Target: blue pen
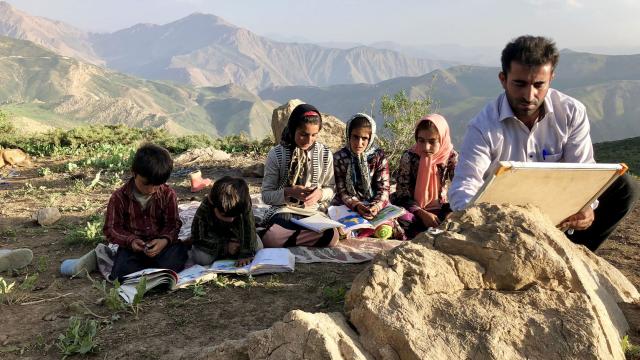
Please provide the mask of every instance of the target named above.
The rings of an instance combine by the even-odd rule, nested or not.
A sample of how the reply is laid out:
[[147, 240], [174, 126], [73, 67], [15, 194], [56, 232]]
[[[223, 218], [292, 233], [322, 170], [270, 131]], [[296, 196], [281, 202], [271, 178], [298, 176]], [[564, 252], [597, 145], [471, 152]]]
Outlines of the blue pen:
[[542, 151], [543, 161], [547, 160], [546, 159], [546, 157], [548, 154], [546, 150], [547, 149], [543, 149]]

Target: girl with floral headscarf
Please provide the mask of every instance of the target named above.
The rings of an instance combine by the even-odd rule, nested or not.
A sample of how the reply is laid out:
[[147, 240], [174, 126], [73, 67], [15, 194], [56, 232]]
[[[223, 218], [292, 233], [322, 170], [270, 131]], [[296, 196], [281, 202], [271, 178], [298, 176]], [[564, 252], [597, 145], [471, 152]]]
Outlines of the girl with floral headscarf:
[[416, 123], [415, 134], [416, 145], [404, 152], [401, 158], [397, 178], [397, 190], [391, 197], [392, 203], [404, 207], [409, 211], [400, 220], [410, 238], [430, 227], [437, 227], [447, 214], [451, 211], [447, 199], [447, 190], [453, 176], [458, 156], [452, 145], [448, 123], [442, 115], [432, 114], [422, 118]]
[[304, 228], [290, 221], [323, 212], [330, 200], [334, 197], [335, 189], [333, 158], [329, 149], [324, 145], [316, 141], [317, 136], [322, 127], [322, 118], [320, 112], [310, 104], [302, 104], [294, 108], [283, 131], [280, 144], [271, 149], [267, 157], [262, 187], [262, 198], [265, 203], [271, 206], [266, 215], [263, 225], [267, 230], [261, 235], [264, 247], [314, 246], [332, 246], [338, 243], [339, 235], [337, 229], [329, 229], [319, 233]]
[[[376, 123], [371, 117], [363, 113], [357, 113], [347, 122], [344, 147], [334, 154], [334, 168], [336, 187], [336, 195], [332, 205], [345, 205], [350, 209], [357, 212], [366, 219], [371, 219], [382, 209], [389, 204], [389, 196], [390, 184], [388, 163], [383, 150], [376, 146]], [[379, 237], [405, 238], [400, 227], [395, 228], [400, 231], [393, 235], [391, 231], [395, 222], [386, 224], [387, 234], [381, 235], [385, 232], [368, 229], [363, 229], [358, 232], [358, 236], [371, 236], [377, 233]]]

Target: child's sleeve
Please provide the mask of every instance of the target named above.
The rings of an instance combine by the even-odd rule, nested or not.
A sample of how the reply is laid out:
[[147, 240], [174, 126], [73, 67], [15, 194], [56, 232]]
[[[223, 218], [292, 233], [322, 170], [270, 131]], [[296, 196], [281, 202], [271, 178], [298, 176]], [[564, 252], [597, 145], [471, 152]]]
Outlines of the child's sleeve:
[[257, 246], [257, 236], [255, 226], [255, 221], [251, 207], [242, 215], [242, 240], [241, 248], [239, 253], [238, 258], [246, 258], [253, 257], [255, 254]]
[[158, 237], [167, 239], [170, 244], [178, 241], [178, 237], [179, 231], [182, 225], [182, 221], [180, 220], [178, 208], [177, 203], [177, 196], [174, 190], [169, 187], [166, 196], [166, 205], [164, 211], [165, 218], [164, 227], [162, 228]]
[[270, 205], [285, 205], [284, 189], [280, 187], [280, 167], [278, 163], [277, 157], [274, 149], [271, 149], [266, 159], [265, 168], [261, 191], [263, 203]]
[[376, 206], [380, 210], [386, 206], [389, 202], [390, 182], [389, 167], [387, 159], [382, 150], [379, 151], [379, 159], [377, 159], [376, 166], [372, 180], [372, 186], [375, 195], [371, 203], [372, 206]]
[[413, 194], [414, 190], [411, 186], [411, 179], [418, 175], [411, 172], [411, 156], [409, 152], [405, 151], [400, 160], [398, 172], [396, 178], [397, 186], [395, 196], [395, 201], [396, 205], [402, 206], [410, 212], [413, 213], [420, 208], [414, 199]]
[[123, 200], [123, 199], [115, 193], [110, 197], [105, 216], [105, 222], [103, 228], [103, 233], [107, 241], [111, 243], [130, 248], [132, 242], [138, 237], [130, 232], [124, 222], [124, 219], [130, 218], [126, 216], [127, 210]]
[[323, 167], [326, 168], [326, 172], [321, 178], [321, 182], [319, 185], [321, 188], [322, 196], [319, 202], [329, 202], [334, 198], [335, 194], [335, 189], [336, 185], [335, 182], [334, 171], [333, 156], [328, 148], [323, 149], [329, 156], [322, 156], [329, 164], [323, 164]]
[[342, 151], [339, 151], [334, 154], [334, 177], [336, 188], [336, 198], [349, 208], [354, 210], [356, 206], [361, 202], [356, 196], [352, 196], [347, 190], [346, 185], [346, 175], [347, 171], [350, 171], [350, 166], [345, 159]]
[[206, 252], [211, 255], [215, 255], [219, 254], [220, 245], [216, 239], [210, 235], [212, 230], [211, 221], [211, 217], [213, 213], [206, 204], [204, 200], [195, 213], [191, 230], [191, 237], [193, 245]]

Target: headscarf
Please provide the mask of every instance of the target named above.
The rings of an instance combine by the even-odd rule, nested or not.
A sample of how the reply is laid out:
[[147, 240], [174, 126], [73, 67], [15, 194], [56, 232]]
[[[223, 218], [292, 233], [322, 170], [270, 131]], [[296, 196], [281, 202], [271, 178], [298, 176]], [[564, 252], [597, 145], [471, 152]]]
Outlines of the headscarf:
[[440, 138], [440, 150], [431, 156], [427, 156], [420, 150], [417, 143], [409, 150], [420, 156], [419, 168], [414, 193], [414, 198], [420, 207], [424, 208], [435, 200], [439, 198], [439, 193], [441, 186], [438, 174], [437, 165], [446, 163], [453, 149], [451, 141], [449, 127], [445, 118], [438, 114], [430, 114], [420, 119], [416, 124], [416, 130], [422, 121], [430, 121], [434, 123], [438, 131]]
[[[345, 147], [349, 152], [351, 156], [351, 162], [346, 174], [345, 184], [349, 194], [357, 195], [356, 186], [364, 196], [367, 201], [374, 197], [373, 190], [371, 186], [371, 178], [367, 158], [377, 150], [375, 143], [376, 135], [376, 124], [373, 118], [366, 114], [362, 113], [357, 113], [348, 120], [345, 131], [346, 143]], [[350, 138], [352, 130], [352, 122], [357, 118], [365, 118], [371, 126], [371, 133], [369, 141], [363, 153], [358, 155], [353, 152], [350, 145]]]
[[304, 185], [303, 182], [306, 177], [307, 165], [309, 158], [307, 152], [296, 146], [295, 139], [295, 132], [302, 124], [306, 123], [306, 117], [311, 116], [318, 116], [320, 119], [319, 128], [322, 129], [322, 117], [319, 111], [313, 106], [309, 104], [300, 104], [294, 108], [290, 115], [286, 126], [283, 130], [281, 138], [281, 145], [292, 150], [291, 155], [291, 159], [288, 170], [289, 178], [287, 182], [287, 186]]

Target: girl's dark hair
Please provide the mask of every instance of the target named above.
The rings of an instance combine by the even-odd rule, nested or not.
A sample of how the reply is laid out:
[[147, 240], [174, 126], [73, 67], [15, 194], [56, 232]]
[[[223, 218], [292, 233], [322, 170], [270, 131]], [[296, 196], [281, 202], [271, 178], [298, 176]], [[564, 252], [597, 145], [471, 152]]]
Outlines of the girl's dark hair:
[[155, 144], [147, 143], [138, 148], [134, 156], [131, 169], [133, 173], [144, 177], [150, 185], [160, 185], [166, 183], [170, 176], [173, 168], [173, 161], [169, 152], [164, 148]]
[[244, 179], [226, 176], [214, 182], [214, 184], [209, 195], [209, 200], [214, 208], [218, 209], [223, 215], [231, 217], [236, 217], [247, 211], [251, 205], [251, 201], [248, 186]]
[[294, 138], [296, 130], [305, 124], [318, 124], [321, 131], [322, 127], [322, 118], [320, 113], [313, 105], [307, 104], [301, 104], [296, 106], [289, 117], [287, 124], [282, 133], [281, 139], [281, 143], [288, 146], [295, 145], [295, 140]]
[[508, 43], [503, 50], [501, 56], [502, 72], [507, 76], [510, 69], [511, 62], [514, 61], [527, 66], [541, 66], [550, 63], [552, 66], [552, 72], [555, 68], [559, 59], [559, 53], [554, 42], [548, 38], [525, 35], [517, 38]]
[[439, 134], [439, 132], [435, 123], [430, 120], [422, 120], [417, 126], [414, 133], [414, 137], [417, 142], [417, 137], [419, 132], [424, 130], [433, 131], [438, 134]]
[[361, 128], [366, 128], [370, 129], [372, 128], [371, 124], [367, 118], [360, 116], [354, 118], [353, 119], [349, 124], [349, 137], [354, 129]]

